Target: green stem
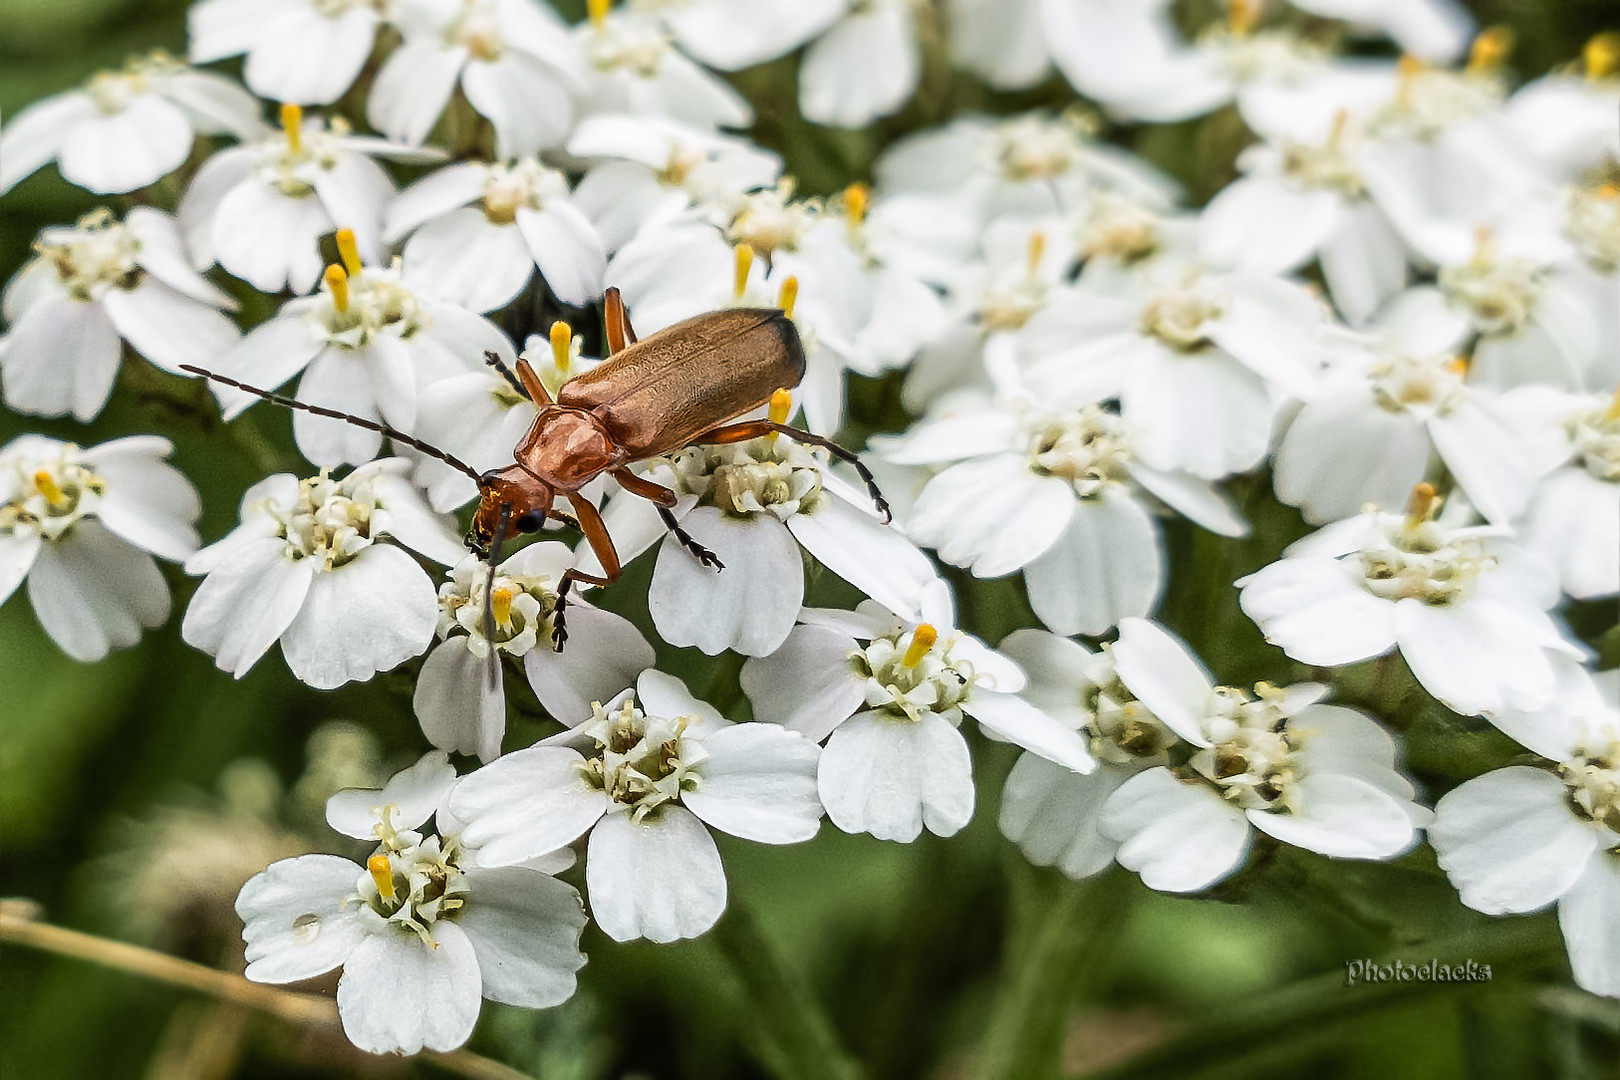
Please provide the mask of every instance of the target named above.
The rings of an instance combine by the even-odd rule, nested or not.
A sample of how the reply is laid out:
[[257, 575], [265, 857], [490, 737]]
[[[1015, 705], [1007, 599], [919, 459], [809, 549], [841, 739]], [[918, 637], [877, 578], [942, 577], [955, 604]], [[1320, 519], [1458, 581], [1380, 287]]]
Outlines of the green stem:
[[1123, 872], [1111, 870], [1080, 884], [1028, 867], [1014, 872], [1015, 907], [1006, 959], [975, 1074], [978, 1080], [1040, 1080], [1061, 1076], [1062, 1050], [1072, 1006], [1084, 975], [1116, 932], [1126, 910], [1123, 889], [1128, 880]]
[[827, 1013], [798, 971], [792, 970], [763, 931], [754, 914], [734, 897], [711, 936], [742, 985], [745, 1007], [753, 1023], [742, 1025], [764, 1067], [779, 1080], [862, 1080], [861, 1070], [844, 1048]]

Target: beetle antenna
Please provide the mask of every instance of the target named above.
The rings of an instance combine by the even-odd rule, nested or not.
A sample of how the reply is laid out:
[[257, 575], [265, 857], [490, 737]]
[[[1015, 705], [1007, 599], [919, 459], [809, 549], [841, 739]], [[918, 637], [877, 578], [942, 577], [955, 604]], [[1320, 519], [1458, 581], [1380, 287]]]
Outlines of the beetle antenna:
[[348, 423], [354, 426], [377, 432], [397, 442], [405, 444], [454, 468], [481, 484], [483, 475], [449, 453], [386, 425], [339, 411], [306, 403], [188, 364], [181, 364], [182, 370], [254, 395], [281, 406]]
[[514, 391], [526, 400], [532, 400], [527, 390], [522, 384], [515, 373], [504, 362], [497, 352], [491, 350], [486, 350], [483, 355], [484, 362], [502, 376]]
[[495, 574], [502, 557], [502, 547], [512, 504], [502, 501], [490, 546], [487, 565], [485, 600], [482, 622], [484, 635], [489, 648], [485, 670], [485, 691], [491, 691], [500, 683], [500, 661], [495, 639], [496, 627], [493, 600]]

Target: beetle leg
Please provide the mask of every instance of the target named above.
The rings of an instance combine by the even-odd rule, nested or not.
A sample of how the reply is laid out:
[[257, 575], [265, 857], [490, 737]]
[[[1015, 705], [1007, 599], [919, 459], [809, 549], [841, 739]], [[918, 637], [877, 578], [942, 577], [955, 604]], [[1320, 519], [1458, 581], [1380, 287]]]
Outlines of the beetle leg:
[[610, 535], [597, 509], [586, 499], [576, 493], [569, 493], [568, 498], [577, 515], [580, 528], [604, 569], [604, 575], [598, 576], [570, 567], [563, 574], [558, 583], [555, 609], [553, 613], [553, 647], [555, 652], [562, 652], [567, 638], [565, 612], [571, 587], [576, 580], [600, 586], [609, 586], [621, 576], [621, 566]]
[[514, 391], [527, 400], [533, 400], [531, 395], [513, 371], [509, 368], [494, 350], [486, 350], [483, 355], [484, 362], [502, 376]]
[[638, 339], [631, 325], [619, 290], [615, 287], [609, 287], [605, 294], [605, 320], [609, 351], [609, 355], [619, 352], [628, 344], [634, 344]]
[[701, 565], [723, 570], [725, 565], [718, 555], [698, 542], [685, 530], [680, 526], [671, 511], [662, 506], [658, 506], [657, 511], [665, 526]]
[[554, 405], [553, 399], [526, 359], [518, 358], [516, 365], [516, 373], [526, 391], [526, 397], [537, 405], [542, 406]]
[[886, 522], [892, 521], [892, 513], [871, 472], [857, 455], [827, 438], [799, 429], [769, 420], [757, 420], [725, 425], [711, 430], [692, 439], [692, 444], [722, 444], [748, 441], [772, 433], [783, 435], [805, 444], [824, 448], [835, 457], [850, 464], [863, 480], [874, 503]]
[[630, 472], [627, 468], [619, 468], [612, 473], [613, 477], [626, 491], [655, 503], [660, 517], [667, 529], [673, 533], [678, 541], [703, 565], [724, 570], [724, 564], [716, 554], [696, 541], [677, 522], [671, 510], [677, 503], [677, 495], [668, 488]]

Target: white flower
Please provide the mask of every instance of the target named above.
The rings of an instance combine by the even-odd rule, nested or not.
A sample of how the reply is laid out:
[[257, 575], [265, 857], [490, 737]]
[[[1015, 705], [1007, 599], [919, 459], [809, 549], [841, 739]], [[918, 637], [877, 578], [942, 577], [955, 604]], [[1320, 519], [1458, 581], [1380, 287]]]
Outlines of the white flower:
[[318, 241], [338, 227], [350, 230], [360, 256], [369, 264], [383, 263], [382, 224], [384, 210], [394, 193], [393, 182], [373, 158], [379, 156], [417, 162], [435, 160], [442, 155], [352, 134], [342, 118], [304, 118], [298, 106], [282, 106], [283, 133], [215, 154], [198, 170], [179, 206], [179, 217], [196, 268], [205, 269], [215, 262], [264, 293], [276, 293], [287, 287], [301, 294], [313, 288], [323, 271]]
[[1153, 469], [1136, 459], [1131, 428], [1118, 417], [1091, 404], [1078, 409], [1047, 408], [1031, 395], [923, 421], [884, 449], [888, 460], [903, 464], [954, 463], [927, 482], [908, 517], [908, 533], [948, 562], [969, 568], [978, 577], [998, 577], [1022, 569], [1031, 605], [1044, 624], [1061, 634], [1101, 634], [1127, 616], [1146, 616], [1156, 604], [1164, 582], [1163, 543], [1150, 508], [1155, 497], [1221, 536], [1243, 536], [1248, 526], [1212, 484], [1180, 472]]
[[746, 662], [740, 679], [759, 719], [777, 723], [826, 744], [818, 775], [820, 797], [835, 825], [847, 832], [868, 832], [880, 839], [910, 842], [924, 829], [945, 837], [961, 829], [972, 815], [974, 792], [967, 743], [958, 729], [964, 714], [973, 716], [991, 737], [1011, 741], [1075, 772], [1090, 772], [1096, 765], [1084, 741], [1068, 726], [1018, 695], [1026, 680], [1017, 665], [956, 628], [948, 588], [937, 579], [924, 596], [925, 621], [901, 618], [874, 601], [864, 601], [855, 612], [805, 608], [799, 623], [776, 653]]
[[[510, 341], [491, 322], [456, 305], [419, 297], [403, 281], [400, 267], [362, 267], [352, 248], [343, 254], [347, 267], [329, 265], [321, 293], [287, 302], [275, 316], [251, 330], [236, 347], [210, 365], [213, 370], [263, 388], [276, 387], [301, 371], [297, 400], [384, 422], [403, 431], [415, 431], [418, 403], [427, 387], [442, 379], [484, 369], [483, 353], [493, 350], [510, 365], [515, 359]], [[378, 453], [382, 435], [298, 410], [293, 417], [294, 438], [301, 452], [314, 464], [326, 466], [369, 461]], [[215, 385], [225, 417], [229, 420], [260, 400], [244, 392]]]
[[450, 795], [449, 809], [464, 822], [463, 839], [478, 848], [481, 865], [507, 865], [550, 852], [589, 833], [585, 872], [590, 905], [596, 921], [612, 939], [666, 942], [702, 934], [718, 920], [726, 903], [726, 879], [709, 827], [760, 843], [785, 844], [809, 840], [818, 831], [822, 810], [814, 788], [818, 748], [802, 736], [765, 723], [732, 724], [691, 696], [681, 681], [651, 670], [641, 673], [634, 690], [592, 710], [589, 721], [540, 744], [507, 755], [465, 777]]
[[660, 116], [595, 115], [583, 119], [566, 147], [570, 155], [596, 161], [575, 188], [574, 201], [588, 215], [610, 252], [624, 246], [645, 222], [679, 213], [688, 206], [735, 203], [748, 191], [776, 184], [781, 174], [781, 158], [744, 140], [694, 128]]
[[1506, 104], [1505, 119], [1517, 139], [1554, 176], [1571, 180], [1601, 170], [1607, 160], [1620, 159], [1620, 136], [1612, 119], [1620, 105], [1620, 41], [1612, 31], [1595, 35], [1583, 48], [1582, 71], [1556, 70], [1521, 87]]
[[385, 237], [391, 244], [411, 234], [403, 252], [407, 281], [423, 292], [481, 313], [505, 306], [520, 294], [537, 266], [557, 299], [577, 307], [600, 299], [606, 258], [603, 244], [589, 220], [571, 200], [566, 177], [533, 157], [505, 165], [469, 162], [452, 165], [428, 175], [400, 193], [389, 208]]
[[637, 675], [654, 664], [654, 651], [633, 624], [619, 615], [592, 607], [573, 593], [568, 607], [568, 650], [554, 651], [552, 635], [557, 583], [575, 557], [561, 542], [547, 541], [526, 547], [502, 561], [491, 584], [487, 564], [470, 554], [453, 568], [439, 591], [438, 636], [444, 640], [425, 659], [414, 694], [414, 708], [429, 740], [441, 749], [477, 755], [486, 764], [499, 756], [507, 718], [504, 679], [488, 685], [488, 657], [492, 642], [486, 635], [486, 602], [495, 631], [493, 645], [499, 654], [521, 659], [528, 679], [541, 705], [560, 722], [571, 725], [590, 712], [592, 702], [606, 700], [633, 683]]
[[1343, 20], [1357, 27], [1374, 28], [1388, 36], [1406, 53], [1426, 61], [1442, 63], [1454, 60], [1465, 51], [1475, 25], [1466, 8], [1455, 0], [1289, 0], [1295, 7], [1315, 15]]
[[58, 160], [64, 179], [98, 194], [122, 193], [145, 187], [180, 167], [191, 152], [196, 135], [229, 134], [242, 138], [256, 137], [262, 129], [259, 103], [242, 88], [220, 76], [191, 69], [158, 51], [146, 57], [133, 59], [120, 71], [105, 71], [94, 75], [84, 89], [56, 95], [19, 110], [0, 134], [0, 195], [51, 160]]
[[1564, 678], [1550, 707], [1533, 714], [1506, 712], [1495, 722], [1546, 760], [1538, 765], [1517, 765], [1493, 771], [1464, 783], [1440, 799], [1429, 835], [1441, 865], [1467, 906], [1491, 915], [1530, 912], [1555, 903], [1576, 983], [1592, 993], [1620, 998], [1620, 692], [1612, 671], [1594, 678], [1574, 665], [1565, 665]]
[[1369, 198], [1358, 164], [1361, 136], [1341, 123], [1320, 143], [1284, 138], [1251, 146], [1239, 156], [1238, 165], [1246, 175], [1213, 198], [1201, 218], [1201, 250], [1214, 264], [1261, 274], [1289, 273], [1317, 258], [1337, 307], [1352, 325], [1360, 325], [1407, 281], [1406, 247], [1381, 207]]
[[1501, 538], [1502, 528], [1452, 527], [1432, 518], [1438, 505], [1432, 486], [1420, 484], [1405, 515], [1375, 511], [1327, 526], [1286, 549], [1283, 558], [1238, 581], [1241, 606], [1271, 641], [1297, 660], [1313, 665], [1338, 666], [1380, 656], [1397, 647], [1420, 684], [1448, 707], [1464, 715], [1541, 707], [1555, 690], [1550, 653], [1581, 654], [1563, 639], [1546, 612], [1559, 598], [1555, 577], [1537, 561]]
[[[825, 567], [891, 609], [916, 618], [924, 586], [936, 576], [925, 554], [873, 512], [869, 496], [826, 468], [826, 453], [779, 436], [728, 445], [694, 446], [654, 463], [646, 477], [675, 490], [682, 497], [672, 512], [691, 538], [718, 557], [724, 569], [701, 562], [662, 524], [652, 503], [627, 492], [610, 498], [603, 515], [623, 563], [662, 538], [647, 598], [653, 622], [663, 640], [675, 645], [695, 645], [710, 656], [731, 649], [750, 656], [768, 655], [778, 648], [791, 630], [804, 598], [803, 548]], [[594, 557], [582, 551], [581, 566], [591, 569]]]
[[1133, 427], [1136, 452], [1144, 463], [1159, 470], [1182, 470], [1210, 481], [1255, 467], [1267, 454], [1272, 417], [1283, 398], [1308, 394], [1323, 358], [1321, 306], [1300, 286], [1284, 279], [1242, 274], [1213, 274], [1175, 258], [1154, 259], [1140, 272], [1087, 281], [1064, 302], [1053, 302], [1027, 325], [1018, 340], [1024, 382], [1044, 401], [1076, 405], [1118, 396], [1123, 417]]
[[1040, 0], [950, 0], [945, 9], [952, 63], [972, 72], [997, 90], [1027, 89], [1043, 81], [1051, 72], [1051, 62], [1042, 15], [1044, 6]]
[[850, 0], [650, 0], [643, 6], [660, 14], [684, 49], [703, 63], [720, 70], [738, 70], [785, 55], [825, 31], [848, 9]]
[[1620, 389], [1610, 398], [1566, 394], [1543, 387], [1525, 387], [1502, 395], [1516, 426], [1537, 449], [1542, 474], [1522, 523], [1520, 538], [1524, 546], [1558, 571], [1564, 593], [1581, 601], [1620, 593]]
[[370, 56], [387, 0], [201, 0], [188, 11], [191, 61], [202, 64], [245, 53], [244, 80], [257, 95], [274, 101], [304, 104], [331, 104], [349, 88]]
[[370, 124], [389, 137], [422, 144], [458, 85], [469, 104], [494, 126], [496, 158], [503, 160], [530, 155], [562, 143], [573, 123], [573, 93], [582, 90], [583, 63], [577, 46], [558, 17], [542, 0], [400, 0], [391, 17], [405, 38], [379, 70], [366, 106]]
[[799, 68], [799, 109], [805, 120], [845, 128], [862, 128], [877, 118], [898, 112], [915, 92], [921, 72], [922, 61], [912, 0], [848, 0], [847, 11], [806, 49]]
[[1119, 845], [1101, 831], [1101, 813], [1107, 798], [1127, 780], [1145, 769], [1170, 763], [1170, 750], [1181, 740], [1120, 681], [1110, 651], [1094, 652], [1084, 645], [1039, 629], [1022, 629], [1005, 638], [999, 649], [1022, 667], [1030, 679], [1021, 696], [1082, 736], [1100, 767], [1089, 773], [1078, 773], [1032, 752], [1023, 753], [1009, 774], [1003, 791], [999, 821], [1000, 828], [1035, 865], [1054, 865], [1074, 879], [1086, 877], [1105, 869], [1113, 859]]
[[166, 438], [133, 435], [86, 449], [41, 436], [23, 435], [0, 449], [0, 604], [27, 579], [29, 600], [42, 627], [70, 657], [83, 661], [99, 660], [113, 648], [136, 644], [143, 629], [162, 625], [171, 610], [168, 588], [151, 554], [173, 561], [184, 561], [197, 547], [194, 525], [201, 509], [195, 489], [181, 473], [163, 460], [173, 450]]
[[1410, 849], [1430, 813], [1413, 802], [1413, 786], [1395, 770], [1395, 742], [1377, 723], [1356, 710], [1318, 703], [1327, 688], [1309, 683], [1283, 688], [1258, 683], [1253, 696], [1234, 687], [1218, 686], [1179, 641], [1152, 623], [1134, 618], [1123, 622], [1112, 654], [1119, 681], [1191, 748], [1190, 758], [1176, 753], [1176, 764], [1155, 766], [1125, 781], [1103, 806], [1100, 829], [1120, 845], [1116, 858], [1152, 888], [1179, 893], [1203, 889], [1238, 869], [1251, 840], [1251, 827], [1287, 843], [1337, 858], [1388, 859]]
[[328, 689], [387, 670], [425, 651], [433, 637], [439, 611], [432, 581], [419, 564], [399, 547], [379, 542], [385, 535], [442, 564], [457, 563], [463, 553], [450, 521], [432, 513], [405, 477], [410, 464], [403, 459], [385, 459], [360, 467], [339, 481], [323, 474], [302, 481], [282, 473], [255, 484], [243, 495], [240, 526], [185, 562], [188, 574], [204, 575], [182, 622], [182, 638], [215, 658], [219, 668], [241, 678], [278, 639], [292, 674], [315, 688]]
[[699, 129], [749, 126], [753, 120], [753, 110], [745, 98], [723, 80], [709, 73], [675, 48], [659, 19], [634, 7], [609, 10], [610, 0], [591, 0], [588, 22], [574, 29], [574, 35], [589, 64], [583, 107], [593, 114], [646, 114], [664, 116]]
[[1529, 454], [1509, 424], [1512, 404], [1489, 390], [1468, 385], [1468, 362], [1455, 354], [1460, 339], [1439, 293], [1423, 288], [1398, 299], [1376, 324], [1373, 338], [1346, 342], [1289, 427], [1275, 455], [1274, 480], [1279, 499], [1302, 508], [1306, 520], [1316, 525], [1351, 517], [1369, 503], [1384, 508], [1400, 507], [1413, 486], [1423, 479], [1436, 455], [1475, 507], [1489, 522], [1506, 526], [1522, 512], [1535, 482]]
[[186, 261], [179, 232], [172, 217], [149, 207], [136, 207], [121, 224], [105, 210], [94, 211], [72, 227], [46, 228], [33, 245], [36, 255], [8, 285], [4, 295], [4, 316], [12, 329], [0, 342], [0, 379], [7, 405], [19, 411], [44, 415], [71, 414], [86, 422], [97, 416], [110, 396], [126, 341], [155, 365], [178, 375], [181, 364], [205, 365], [237, 343], [241, 334], [220, 308], [235, 309], [235, 302], [195, 272]]
[[[336, 998], [345, 1034], [360, 1048], [378, 1054], [457, 1049], [471, 1036], [483, 997], [528, 1008], [551, 1007], [571, 998], [584, 957], [577, 945], [586, 920], [576, 890], [530, 867], [486, 868], [459, 841], [439, 807], [456, 776], [442, 753], [430, 753], [379, 790], [341, 790], [328, 801], [328, 822], [338, 831], [379, 844], [364, 866], [332, 855], [307, 855], [274, 863], [243, 886], [235, 907], [244, 924], [248, 979], [270, 983], [295, 982], [343, 967]], [[419, 832], [437, 810], [440, 836]]]

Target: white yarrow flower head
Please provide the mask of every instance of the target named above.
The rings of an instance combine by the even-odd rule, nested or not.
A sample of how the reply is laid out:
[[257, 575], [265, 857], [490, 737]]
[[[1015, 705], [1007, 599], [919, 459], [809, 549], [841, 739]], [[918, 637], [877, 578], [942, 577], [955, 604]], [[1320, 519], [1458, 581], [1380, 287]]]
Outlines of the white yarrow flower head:
[[393, 181], [375, 160], [376, 156], [415, 162], [436, 161], [442, 154], [352, 134], [342, 117], [306, 117], [298, 105], [281, 106], [282, 132], [214, 155], [198, 171], [177, 211], [195, 265], [202, 270], [215, 262], [262, 292], [276, 293], [287, 287], [300, 294], [310, 291], [321, 278], [320, 238], [340, 227], [350, 230], [361, 258], [369, 264], [383, 263], [382, 225], [385, 208], [394, 195]]
[[975, 800], [968, 744], [958, 729], [964, 715], [970, 715], [995, 739], [1011, 741], [1067, 769], [1090, 773], [1096, 763], [1077, 732], [1019, 695], [1026, 681], [1017, 664], [955, 627], [948, 586], [936, 579], [924, 595], [924, 620], [904, 619], [871, 600], [852, 611], [807, 608], [779, 651], [745, 663], [741, 679], [757, 716], [826, 743], [817, 777], [820, 797], [835, 825], [847, 832], [868, 832], [880, 839], [910, 842], [925, 828], [939, 836], [953, 835], [970, 820]]
[[241, 333], [221, 309], [235, 309], [235, 302], [188, 266], [179, 230], [171, 216], [149, 207], [136, 207], [119, 223], [105, 208], [89, 214], [72, 227], [46, 228], [34, 243], [35, 256], [6, 287], [3, 310], [11, 331], [0, 340], [0, 381], [7, 406], [22, 412], [51, 416], [68, 413], [86, 422], [98, 415], [111, 394], [125, 342], [162, 369], [178, 375], [182, 364], [205, 365], [237, 343]]
[[1542, 707], [1554, 693], [1553, 653], [1581, 656], [1579, 649], [1565, 641], [1547, 612], [1560, 598], [1554, 572], [1501, 536], [1501, 527], [1452, 527], [1436, 517], [1440, 502], [1431, 484], [1415, 487], [1406, 515], [1374, 511], [1330, 525], [1292, 545], [1280, 560], [1238, 581], [1241, 606], [1273, 643], [1304, 664], [1337, 666], [1377, 657], [1398, 648], [1419, 683], [1439, 701], [1463, 715]]
[[1078, 773], [1032, 752], [1023, 753], [1009, 774], [1003, 791], [999, 822], [1001, 830], [1035, 865], [1054, 865], [1071, 878], [1080, 879], [1104, 870], [1113, 860], [1119, 844], [1101, 831], [1101, 813], [1108, 797], [1128, 779], [1147, 769], [1168, 764], [1180, 737], [1153, 714], [1118, 677], [1110, 648], [1099, 651], [1041, 629], [1015, 630], [999, 648], [1023, 668], [1029, 679], [1022, 696], [1083, 736], [1099, 766], [1091, 773]]
[[593, 917], [612, 939], [668, 942], [705, 933], [723, 913], [727, 892], [724, 870], [709, 828], [761, 843], [788, 844], [812, 839], [823, 816], [814, 781], [820, 750], [804, 736], [767, 723], [732, 724], [691, 696], [681, 681], [649, 669], [637, 678], [635, 689], [591, 710], [589, 719], [563, 734], [507, 755], [465, 777], [450, 795], [449, 808], [464, 824], [462, 839], [478, 848], [481, 865], [510, 865], [553, 851], [588, 834], [585, 875]]
[[1030, 394], [972, 407], [962, 403], [945, 415], [921, 422], [883, 448], [888, 460], [905, 465], [953, 463], [929, 480], [916, 499], [907, 523], [909, 535], [950, 563], [969, 568], [976, 577], [992, 578], [1023, 570], [1033, 610], [1050, 629], [1062, 634], [1102, 634], [1126, 616], [1147, 616], [1157, 601], [1164, 583], [1163, 541], [1152, 510], [1160, 501], [1221, 536], [1244, 536], [1249, 526], [1213, 484], [1180, 471], [1154, 469], [1137, 459], [1131, 427], [1118, 415], [1091, 404], [1075, 409], [1051, 409]]
[[459, 163], [429, 174], [400, 193], [389, 208], [385, 239], [394, 244], [410, 233], [403, 252], [408, 282], [425, 293], [481, 313], [503, 307], [518, 297], [537, 267], [553, 293], [566, 305], [581, 306], [600, 298], [607, 253], [593, 225], [571, 199], [566, 177], [533, 157], [506, 164]]
[[439, 609], [432, 580], [418, 562], [388, 538], [446, 566], [459, 561], [464, 553], [451, 520], [433, 513], [406, 477], [411, 463], [403, 459], [385, 459], [362, 466], [338, 481], [323, 473], [304, 480], [282, 473], [255, 484], [243, 495], [240, 526], [187, 561], [187, 573], [204, 576], [181, 624], [185, 641], [215, 657], [219, 668], [241, 678], [278, 639], [292, 674], [312, 686], [326, 690], [388, 670], [425, 651], [434, 637]]
[[1438, 458], [1476, 509], [1492, 524], [1507, 525], [1522, 513], [1535, 482], [1530, 454], [1513, 427], [1512, 402], [1488, 388], [1470, 385], [1468, 360], [1455, 352], [1462, 341], [1438, 291], [1420, 288], [1398, 298], [1380, 317], [1366, 338], [1347, 338], [1334, 352], [1328, 370], [1295, 416], [1275, 453], [1274, 480], [1279, 499], [1302, 509], [1306, 520], [1316, 525], [1351, 517], [1367, 505], [1398, 508]]
[[[427, 387], [445, 378], [485, 370], [484, 353], [494, 352], [510, 365], [515, 359], [511, 342], [494, 324], [462, 307], [419, 295], [406, 282], [399, 261], [389, 267], [363, 266], [352, 233], [340, 229], [337, 239], [343, 265], [328, 265], [321, 293], [287, 302], [275, 316], [246, 334], [239, 345], [210, 365], [215, 371], [263, 388], [275, 387], [302, 371], [295, 397], [300, 401], [383, 422], [402, 431], [416, 431], [417, 407]], [[379, 453], [381, 434], [298, 410], [293, 417], [294, 440], [305, 457], [320, 466], [367, 462]], [[215, 384], [214, 391], [228, 420], [260, 400], [245, 392]]]
[[486, 764], [499, 756], [507, 718], [504, 679], [490, 684], [487, 676], [489, 651], [521, 661], [530, 684], [542, 706], [558, 721], [570, 726], [590, 712], [592, 702], [611, 698], [655, 662], [654, 651], [634, 625], [620, 615], [597, 609], [573, 593], [568, 608], [568, 648], [560, 653], [552, 645], [559, 578], [574, 562], [573, 552], [561, 542], [543, 541], [512, 554], [491, 574], [487, 564], [473, 555], [465, 556], [439, 590], [438, 636], [442, 639], [425, 660], [414, 694], [414, 709], [430, 742], [443, 750], [475, 754]]
[[1374, 720], [1353, 709], [1319, 703], [1327, 688], [1309, 683], [1283, 688], [1258, 683], [1253, 693], [1215, 683], [1180, 641], [1147, 620], [1126, 620], [1111, 653], [1119, 680], [1183, 741], [1190, 754], [1176, 752], [1173, 764], [1155, 766], [1128, 779], [1108, 797], [1101, 814], [1101, 831], [1120, 845], [1116, 858], [1152, 888], [1173, 892], [1197, 891], [1223, 879], [1240, 867], [1256, 829], [1286, 843], [1337, 858], [1390, 859], [1411, 848], [1430, 814], [1413, 801], [1414, 788], [1396, 769], [1395, 742]]
[[1596, 35], [1585, 44], [1579, 63], [1555, 70], [1522, 86], [1506, 105], [1505, 118], [1519, 145], [1525, 146], [1553, 176], [1571, 181], [1600, 171], [1607, 161], [1620, 159], [1620, 136], [1611, 120], [1620, 102], [1620, 37], [1613, 30]]
[[201, 0], [188, 11], [191, 61], [203, 64], [246, 53], [244, 80], [256, 95], [270, 100], [303, 104], [331, 104], [348, 90], [371, 55], [379, 26], [390, 4], [388, 0]]
[[[244, 885], [235, 907], [244, 924], [248, 979], [269, 983], [295, 982], [343, 967], [336, 998], [345, 1034], [359, 1048], [378, 1054], [457, 1049], [471, 1036], [483, 998], [528, 1008], [548, 1008], [571, 998], [584, 957], [577, 945], [586, 920], [577, 891], [543, 872], [529, 867], [485, 869], [452, 831], [457, 824], [438, 808], [457, 777], [443, 754], [434, 751], [392, 779], [382, 790], [343, 790], [328, 800], [327, 820], [339, 832], [378, 843], [364, 865], [333, 855], [305, 855], [275, 863]], [[438, 836], [423, 829], [437, 811]]]
[[578, 46], [560, 19], [543, 0], [399, 0], [390, 17], [405, 39], [379, 70], [366, 105], [371, 126], [391, 138], [421, 145], [459, 86], [468, 104], [494, 126], [497, 159], [521, 158], [562, 144], [574, 123], [574, 95], [583, 91], [584, 64]]
[[589, 65], [582, 107], [591, 114], [662, 115], [699, 129], [747, 127], [753, 120], [753, 111], [747, 100], [727, 83], [694, 62], [676, 48], [667, 29], [655, 15], [635, 5], [611, 10], [611, 0], [592, 0], [588, 5], [589, 19], [573, 31]]
[[234, 82], [212, 73], [195, 70], [163, 53], [131, 59], [122, 70], [98, 72], [82, 89], [52, 96], [18, 111], [0, 134], [0, 195], [49, 161], [57, 160], [64, 179], [97, 194], [127, 193], [151, 184], [183, 165], [198, 135], [229, 134], [243, 139], [256, 137], [263, 128], [259, 102]]
[[173, 445], [157, 436], [128, 436], [87, 449], [41, 436], [25, 434], [0, 449], [0, 604], [10, 597], [26, 578], [30, 603], [43, 629], [69, 656], [82, 661], [100, 660], [113, 648], [135, 645], [144, 629], [162, 625], [170, 611], [169, 590], [152, 556], [182, 562], [197, 548], [195, 522], [201, 510], [196, 490], [179, 471], [164, 461]]
[[1594, 994], [1620, 998], [1620, 770], [1620, 684], [1612, 670], [1593, 677], [1575, 665], [1563, 663], [1559, 691], [1548, 708], [1533, 713], [1507, 712], [1494, 722], [1542, 758], [1536, 765], [1512, 765], [1469, 780], [1440, 799], [1429, 835], [1441, 865], [1467, 906], [1492, 915], [1531, 912], [1555, 903], [1576, 983]]

